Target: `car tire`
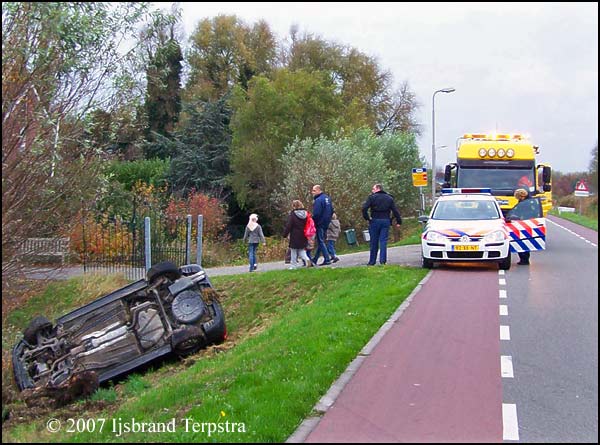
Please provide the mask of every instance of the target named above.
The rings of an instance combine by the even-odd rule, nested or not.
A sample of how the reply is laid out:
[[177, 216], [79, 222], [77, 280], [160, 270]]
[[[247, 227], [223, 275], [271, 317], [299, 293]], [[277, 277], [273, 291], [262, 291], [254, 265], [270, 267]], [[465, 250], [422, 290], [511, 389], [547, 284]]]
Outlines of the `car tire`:
[[191, 354], [199, 350], [206, 344], [206, 340], [200, 329], [194, 326], [188, 326], [188, 327], [174, 331], [171, 340], [173, 349], [178, 356], [185, 356]]
[[23, 333], [23, 338], [31, 345], [36, 345], [37, 341], [38, 333], [42, 332], [45, 330], [49, 330], [52, 328], [52, 324], [46, 317], [42, 316], [36, 316], [30, 323]]
[[502, 270], [509, 270], [511, 266], [511, 256], [509, 252], [509, 255], [504, 259], [499, 262], [499, 269]]
[[156, 281], [159, 277], [165, 276], [172, 281], [181, 278], [181, 273], [178, 267], [173, 263], [169, 261], [165, 261], [157, 264], [151, 267], [147, 274], [147, 281], [151, 284]]
[[428, 269], [432, 269], [433, 267], [433, 261], [430, 260], [422, 256], [422, 267]]

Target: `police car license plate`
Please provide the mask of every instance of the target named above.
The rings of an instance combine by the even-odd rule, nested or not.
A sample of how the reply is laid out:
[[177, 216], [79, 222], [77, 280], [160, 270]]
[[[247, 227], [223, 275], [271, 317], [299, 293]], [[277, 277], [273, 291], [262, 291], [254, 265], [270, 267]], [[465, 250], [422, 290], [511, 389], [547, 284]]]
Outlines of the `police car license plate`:
[[456, 245], [452, 247], [454, 251], [478, 251], [479, 246], [477, 245]]

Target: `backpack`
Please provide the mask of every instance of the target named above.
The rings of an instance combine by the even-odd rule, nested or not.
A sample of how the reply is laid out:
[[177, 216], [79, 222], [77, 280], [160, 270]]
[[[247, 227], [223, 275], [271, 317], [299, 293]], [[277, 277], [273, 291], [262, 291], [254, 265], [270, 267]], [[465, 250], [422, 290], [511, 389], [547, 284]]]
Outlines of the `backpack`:
[[304, 228], [304, 236], [308, 239], [312, 238], [316, 233], [316, 229], [313, 218], [312, 217], [308, 211], [307, 213], [307, 217]]

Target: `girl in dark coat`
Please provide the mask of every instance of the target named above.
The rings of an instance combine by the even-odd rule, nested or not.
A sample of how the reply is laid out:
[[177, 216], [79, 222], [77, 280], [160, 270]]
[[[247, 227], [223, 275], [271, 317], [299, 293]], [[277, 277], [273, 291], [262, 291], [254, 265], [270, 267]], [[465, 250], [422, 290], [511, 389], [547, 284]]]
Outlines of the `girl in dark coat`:
[[308, 214], [304, 207], [302, 202], [298, 200], [294, 200], [292, 203], [292, 210], [289, 215], [284, 231], [283, 236], [286, 237], [289, 235], [289, 245], [291, 252], [291, 264], [289, 269], [293, 269], [297, 268], [297, 262], [299, 256], [304, 261], [307, 267], [311, 267], [312, 263], [306, 254], [307, 239], [304, 234], [304, 229]]

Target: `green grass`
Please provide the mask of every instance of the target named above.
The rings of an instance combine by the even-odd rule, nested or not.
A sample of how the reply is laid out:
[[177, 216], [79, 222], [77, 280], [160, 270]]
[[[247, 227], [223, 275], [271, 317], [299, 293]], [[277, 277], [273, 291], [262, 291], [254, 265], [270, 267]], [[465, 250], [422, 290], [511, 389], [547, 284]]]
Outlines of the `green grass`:
[[[225, 294], [222, 299], [230, 335], [224, 352], [206, 351], [194, 357], [197, 361], [187, 368], [183, 364], [169, 365], [130, 379], [115, 388], [124, 395], [112, 405], [110, 410], [81, 415], [86, 417], [154, 422], [168, 422], [176, 418], [176, 433], [129, 433], [117, 438], [112, 429], [112, 422], [107, 421], [103, 433], [47, 433], [45, 423], [50, 415], [27, 424], [20, 424], [3, 433], [3, 439], [8, 441], [99, 442], [283, 442], [310, 413], [315, 404], [379, 328], [410, 293], [428, 271], [392, 266], [374, 268], [351, 268], [265, 272], [260, 274], [214, 277], [213, 284]], [[222, 428], [234, 422], [245, 425], [245, 432], [223, 432], [209, 436], [207, 432], [185, 432], [183, 422], [188, 416], [196, 422], [219, 422]]]
[[574, 213], [566, 213], [564, 212], [559, 214], [557, 208], [550, 211], [551, 214], [570, 221], [583, 226], [598, 231], [598, 219], [587, 216]]

